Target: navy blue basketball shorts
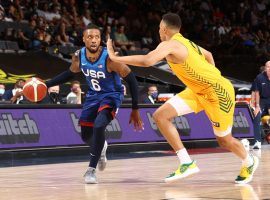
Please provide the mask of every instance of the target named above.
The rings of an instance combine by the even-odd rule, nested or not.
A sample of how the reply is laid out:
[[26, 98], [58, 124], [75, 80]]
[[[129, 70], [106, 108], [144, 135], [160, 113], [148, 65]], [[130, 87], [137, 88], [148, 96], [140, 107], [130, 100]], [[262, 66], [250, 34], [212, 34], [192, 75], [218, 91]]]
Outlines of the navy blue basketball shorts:
[[104, 96], [97, 98], [86, 98], [86, 100], [83, 106], [81, 115], [79, 121], [79, 125], [82, 126], [86, 126], [93, 127], [94, 125], [95, 120], [99, 112], [107, 108], [109, 108], [113, 111], [111, 111], [112, 119], [114, 118], [121, 104], [123, 96], [118, 94], [114, 94], [112, 95]]

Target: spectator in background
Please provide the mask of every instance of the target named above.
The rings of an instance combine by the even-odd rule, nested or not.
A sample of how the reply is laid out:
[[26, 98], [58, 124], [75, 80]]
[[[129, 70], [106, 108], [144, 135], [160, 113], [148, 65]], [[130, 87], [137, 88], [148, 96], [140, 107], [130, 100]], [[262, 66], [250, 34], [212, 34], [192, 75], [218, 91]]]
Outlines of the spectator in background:
[[[256, 117], [255, 118], [254, 123], [255, 128], [260, 130], [260, 122], [261, 116], [269, 115], [270, 103], [270, 80], [269, 82], [270, 76], [270, 60], [265, 63], [264, 71], [258, 75], [257, 76], [254, 82], [253, 91], [255, 91], [255, 109], [254, 113]], [[256, 141], [253, 147], [254, 148], [260, 149], [261, 147], [261, 131], [256, 131], [255, 133], [255, 137]]]
[[18, 33], [19, 39], [19, 43], [23, 48], [24, 49], [29, 49], [30, 45], [31, 47], [31, 42], [34, 38], [35, 31], [36, 27], [36, 21], [33, 19], [31, 19], [29, 24], [29, 28], [24, 32], [21, 30], [20, 29]]
[[148, 88], [147, 96], [144, 100], [144, 103], [149, 104], [153, 104], [157, 103], [158, 97], [158, 91], [157, 86], [153, 85], [150, 85]]
[[213, 18], [214, 22], [222, 22], [224, 18], [224, 14], [220, 9], [219, 7], [216, 7], [213, 13]]
[[111, 31], [113, 35], [114, 36], [117, 30], [118, 25], [119, 27], [119, 22], [116, 18], [115, 21], [114, 19], [111, 25], [109, 24], [111, 27]]
[[72, 20], [71, 24], [76, 26], [81, 27], [83, 23], [80, 16], [78, 15], [76, 7], [72, 7], [71, 10], [71, 22]]
[[59, 44], [63, 46], [69, 45], [72, 46], [74, 45], [69, 41], [69, 36], [66, 31], [66, 24], [63, 22], [61, 22], [58, 33], [57, 34], [55, 38], [58, 45]]
[[23, 96], [22, 89], [25, 83], [25, 80], [21, 79], [17, 80], [15, 84], [13, 89], [11, 90], [6, 90], [3, 96], [1, 97], [6, 101], [11, 101], [12, 104], [18, 104], [24, 99]]
[[93, 21], [91, 17], [91, 14], [90, 10], [85, 10], [83, 16], [82, 15], [82, 19], [84, 26], [85, 28], [88, 24], [93, 23]]
[[[0, 4], [0, 21], [4, 21], [5, 17], [5, 11], [4, 7]], [[0, 2], [1, 4], [1, 0]]]
[[4, 84], [0, 84], [0, 101], [4, 101], [3, 96], [5, 92], [5, 85]]
[[46, 97], [40, 102], [43, 104], [60, 104], [62, 103], [62, 99], [60, 95], [60, 89], [59, 85], [58, 85], [48, 88], [48, 93]]
[[115, 46], [121, 48], [121, 50], [127, 51], [128, 50], [135, 50], [135, 47], [133, 42], [128, 40], [128, 39], [125, 33], [125, 26], [121, 24], [119, 24], [117, 28], [117, 32], [114, 33], [115, 42]]
[[38, 25], [34, 32], [34, 37], [30, 47], [31, 47], [31, 49], [37, 50], [44, 49], [44, 47], [46, 47], [50, 45], [52, 37], [50, 31], [49, 32], [49, 27], [47, 23], [46, 22], [43, 18], [38, 18]]
[[151, 35], [151, 32], [148, 30], [145, 35], [145, 36], [142, 37], [141, 41], [142, 49], [147, 50], [153, 50], [155, 47], [153, 43], [153, 39]]
[[67, 95], [66, 100], [67, 98], [67, 104], [81, 104], [82, 102], [82, 94], [83, 94], [80, 86], [80, 82], [78, 81], [73, 81], [71, 84], [71, 92]]
[[114, 40], [114, 34], [112, 32], [111, 26], [110, 25], [106, 25], [103, 32], [104, 33], [103, 36], [102, 40], [105, 42], [110, 38]]
[[252, 84], [251, 89], [251, 107], [253, 110], [254, 115], [253, 126], [254, 135], [255, 143], [253, 146], [253, 148], [260, 148], [261, 146], [261, 127], [261, 112], [259, 104], [257, 104], [256, 99], [259, 99], [258, 94], [256, 91], [256, 84], [255, 80]]
[[[82, 45], [81, 36], [82, 29], [90, 22], [95, 23], [105, 29], [107, 25], [111, 25], [111, 35], [114, 36], [120, 21], [128, 31], [120, 35], [122, 44], [115, 45], [124, 50], [132, 50], [139, 47], [152, 50], [159, 42], [159, 36], [156, 34], [160, 20], [161, 14], [164, 10], [181, 13], [183, 20], [185, 30], [183, 30], [184, 35], [192, 39], [197, 40], [198, 44], [213, 50], [219, 55], [228, 54], [259, 54], [259, 57], [265, 57], [270, 55], [270, 50], [269, 43], [270, 37], [268, 32], [269, 28], [269, 12], [270, 1], [261, 0], [251, 1], [228, 1], [224, 0], [178, 1], [125, 1], [114, 0], [109, 4], [104, 0], [95, 1], [55, 0], [48, 1], [28, 0], [2, 0], [0, 3], [0, 20], [17, 22], [35, 19], [36, 23], [33, 37], [28, 37], [29, 34], [19, 31], [19, 46], [28, 49], [27, 37], [32, 45], [31, 49], [41, 49], [46, 46], [55, 44], [55, 36], [59, 35], [58, 31], [54, 32], [53, 27], [64, 21], [69, 31], [64, 35], [69, 36], [68, 42], [78, 45]], [[11, 40], [18, 40], [16, 34], [18, 27], [10, 27], [3, 30], [0, 39]], [[49, 31], [43, 28], [45, 24], [52, 29]], [[129, 40], [136, 41], [136, 45], [132, 42]], [[115, 12], [115, 7], [117, 7], [118, 12]], [[119, 31], [115, 34], [119, 36]], [[196, 24], [191, 27], [190, 24]]]
[[15, 2], [9, 6], [9, 9], [7, 13], [6, 14], [6, 21], [21, 21], [24, 17], [24, 15], [18, 0], [15, 0], [17, 1], [13, 1]]

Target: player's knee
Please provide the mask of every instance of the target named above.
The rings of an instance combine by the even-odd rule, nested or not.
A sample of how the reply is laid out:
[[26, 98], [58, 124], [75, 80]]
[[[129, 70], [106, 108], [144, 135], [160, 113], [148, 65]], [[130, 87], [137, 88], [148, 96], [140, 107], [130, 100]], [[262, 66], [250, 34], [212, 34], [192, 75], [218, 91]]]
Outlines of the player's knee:
[[155, 121], [157, 124], [160, 118], [160, 114], [158, 112], [154, 112], [152, 116], [154, 121]]
[[166, 120], [166, 116], [161, 112], [160, 111], [156, 111], [152, 114], [154, 115], [152, 116], [154, 121], [157, 123], [161, 123], [162, 121]]
[[226, 137], [221, 137], [217, 139], [218, 143], [219, 143], [220, 147], [228, 149], [232, 144], [233, 146], [232, 142], [233, 144], [233, 139], [234, 138], [230, 137], [224, 136]]
[[226, 148], [227, 142], [223, 140], [217, 140], [220, 147], [225, 148]]

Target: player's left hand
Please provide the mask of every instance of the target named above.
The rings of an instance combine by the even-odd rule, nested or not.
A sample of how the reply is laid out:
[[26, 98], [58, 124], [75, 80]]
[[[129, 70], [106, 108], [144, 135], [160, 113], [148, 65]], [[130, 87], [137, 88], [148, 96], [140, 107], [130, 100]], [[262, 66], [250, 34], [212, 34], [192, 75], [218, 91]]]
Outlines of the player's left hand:
[[138, 109], [132, 109], [132, 111], [130, 115], [130, 117], [129, 124], [133, 124], [135, 129], [135, 131], [140, 131], [144, 129], [143, 125], [144, 125], [142, 120], [141, 119], [140, 114]]
[[110, 59], [113, 60], [116, 56], [116, 54], [113, 48], [112, 39], [109, 38], [107, 41], [107, 49]]

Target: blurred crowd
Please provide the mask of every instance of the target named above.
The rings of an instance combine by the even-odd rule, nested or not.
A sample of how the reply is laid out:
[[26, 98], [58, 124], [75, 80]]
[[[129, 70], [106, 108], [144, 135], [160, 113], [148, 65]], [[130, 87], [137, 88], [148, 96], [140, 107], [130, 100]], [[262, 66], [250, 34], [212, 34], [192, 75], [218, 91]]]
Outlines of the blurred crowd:
[[233, 0], [140, 0], [142, 1], [131, 0], [127, 1], [123, 0], [51, 0], [0, 0], [0, 21], [27, 23], [29, 27], [25, 30], [16, 29], [14, 30], [7, 29], [0, 37], [0, 39], [13, 40], [18, 41], [20, 48], [28, 50], [33, 50], [46, 49], [46, 47], [54, 45], [67, 46], [82, 46], [82, 31], [87, 24], [93, 23], [101, 27], [104, 32], [104, 42], [109, 36], [115, 40], [115, 44], [123, 50], [154, 49], [159, 42], [158, 27], [162, 15], [168, 11], [179, 13], [182, 19], [183, 23], [182, 33], [187, 37], [205, 48], [218, 53], [229, 54], [246, 54], [255, 53], [258, 55], [270, 56], [270, 36], [269, 32], [270, 26], [270, 0], [241, 0], [237, 1]]

